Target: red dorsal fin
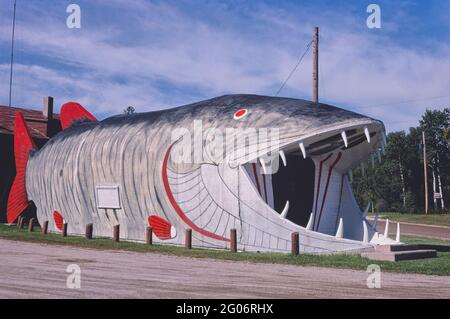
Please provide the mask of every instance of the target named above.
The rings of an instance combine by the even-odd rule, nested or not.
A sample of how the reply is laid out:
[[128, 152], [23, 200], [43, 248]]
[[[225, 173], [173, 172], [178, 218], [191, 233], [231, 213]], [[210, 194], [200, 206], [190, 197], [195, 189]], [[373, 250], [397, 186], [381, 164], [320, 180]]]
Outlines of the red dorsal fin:
[[74, 121], [88, 119], [96, 123], [97, 119], [81, 105], [78, 103], [73, 102], [69, 102], [64, 104], [61, 108], [60, 114], [62, 129], [68, 128]]
[[7, 219], [8, 223], [13, 223], [16, 219], [28, 206], [28, 201], [26, 193], [25, 184], [26, 167], [29, 158], [29, 154], [32, 149], [37, 149], [30, 135], [23, 116], [21, 112], [16, 112], [14, 126], [14, 151], [16, 170], [16, 175], [9, 195], [7, 207]]
[[168, 221], [163, 218], [156, 215], [151, 215], [148, 219], [148, 223], [153, 229], [154, 234], [161, 240], [165, 240], [173, 238], [176, 236], [176, 231], [175, 229]]

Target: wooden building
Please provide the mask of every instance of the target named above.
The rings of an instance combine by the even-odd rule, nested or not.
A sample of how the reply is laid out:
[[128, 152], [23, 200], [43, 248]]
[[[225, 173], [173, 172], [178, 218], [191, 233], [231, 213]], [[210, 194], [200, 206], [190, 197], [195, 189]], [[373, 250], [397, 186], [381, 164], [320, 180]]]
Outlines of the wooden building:
[[[61, 129], [61, 125], [59, 115], [53, 113], [53, 97], [45, 97], [43, 101], [43, 107], [42, 111], [24, 108], [4, 106], [0, 105], [0, 223], [6, 223], [6, 211], [9, 192], [15, 176], [14, 141], [14, 121], [16, 112], [20, 112], [23, 114], [31, 136], [36, 145], [39, 147], [43, 146], [50, 138], [58, 133]], [[35, 209], [33, 204], [24, 215], [33, 215]]]

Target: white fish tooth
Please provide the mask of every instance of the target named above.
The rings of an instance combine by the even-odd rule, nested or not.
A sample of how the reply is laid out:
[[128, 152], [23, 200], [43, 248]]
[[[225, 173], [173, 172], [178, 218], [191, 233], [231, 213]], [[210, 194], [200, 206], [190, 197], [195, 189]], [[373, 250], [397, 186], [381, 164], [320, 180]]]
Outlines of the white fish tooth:
[[347, 136], [345, 131], [342, 131], [341, 134], [341, 136], [344, 142], [344, 144], [346, 148], [348, 147], [348, 143]]
[[306, 227], [307, 230], [312, 230], [313, 226], [314, 218], [314, 213], [311, 213], [310, 216], [308, 223]]
[[289, 208], [289, 202], [288, 200], [285, 204], [285, 207], [283, 209], [281, 215], [280, 213], [280, 218], [285, 219], [287, 215]]
[[367, 126], [365, 126], [364, 129], [364, 133], [368, 142], [369, 144], [371, 139], [370, 137], [370, 133], [369, 130]]
[[400, 243], [400, 223], [397, 223], [397, 227], [396, 238], [396, 242], [399, 243]]
[[300, 142], [299, 145], [301, 151], [304, 159], [306, 159], [306, 150], [303, 142]]
[[368, 229], [367, 224], [365, 220], [363, 220], [363, 243], [368, 243], [369, 241]]
[[335, 237], [338, 238], [343, 238], [344, 230], [344, 225], [343, 220], [344, 219], [340, 218], [338, 228], [336, 232], [336, 233]]
[[263, 172], [266, 176], [267, 174], [267, 172], [265, 162], [263, 158], [259, 158], [260, 163], [263, 170]]
[[386, 238], [388, 238], [389, 226], [389, 219], [386, 219], [385, 225], [384, 236]]
[[281, 150], [280, 149], [279, 154], [282, 160], [284, 167], [288, 166], [287, 165], [287, 162], [285, 154], [283, 150]]

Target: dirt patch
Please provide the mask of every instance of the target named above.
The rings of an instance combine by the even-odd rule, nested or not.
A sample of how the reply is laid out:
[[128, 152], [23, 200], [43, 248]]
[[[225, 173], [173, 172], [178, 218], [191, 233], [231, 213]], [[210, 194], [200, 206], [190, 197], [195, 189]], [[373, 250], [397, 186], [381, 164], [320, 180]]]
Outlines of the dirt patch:
[[[450, 298], [450, 277], [389, 273], [382, 273], [381, 282], [381, 289], [368, 289], [366, 283], [368, 274], [364, 271], [313, 267], [304, 267], [291, 265], [255, 264], [207, 259], [196, 259], [152, 253], [148, 254], [120, 251], [103, 251], [73, 247], [51, 246], [34, 243], [0, 240], [0, 254], [2, 258], [0, 265], [0, 298], [435, 298]], [[69, 275], [66, 271], [67, 265], [76, 263], [81, 267], [81, 289], [68, 289], [65, 284]]]

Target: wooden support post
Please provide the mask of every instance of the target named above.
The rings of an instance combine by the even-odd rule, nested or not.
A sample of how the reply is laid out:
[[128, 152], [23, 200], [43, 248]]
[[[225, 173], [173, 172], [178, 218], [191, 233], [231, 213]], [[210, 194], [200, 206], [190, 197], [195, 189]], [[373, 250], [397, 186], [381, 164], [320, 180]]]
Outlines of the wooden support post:
[[91, 223], [86, 225], [85, 234], [85, 238], [89, 240], [92, 239], [93, 233], [93, 224]]
[[187, 249], [191, 249], [192, 247], [192, 229], [186, 229], [185, 232], [185, 248]]
[[31, 232], [33, 232], [34, 228], [34, 218], [31, 218], [29, 221], [28, 227], [28, 231]]
[[231, 252], [236, 253], [237, 251], [237, 233], [236, 229], [232, 228], [234, 229], [230, 229], [230, 248]]
[[21, 220], [22, 218], [20, 215], [17, 219], [17, 228], [20, 229]]
[[65, 223], [63, 224], [62, 237], [67, 237], [67, 233], [68, 223]]
[[44, 221], [43, 223], [42, 230], [42, 234], [47, 235], [48, 231], [48, 227], [49, 221]]
[[19, 229], [23, 229], [24, 225], [24, 221], [25, 221], [23, 217], [20, 217], [19, 228]]
[[152, 226], [151, 228], [150, 226], [146, 228], [146, 244], [151, 245], [152, 245], [153, 231]]
[[291, 236], [291, 251], [292, 255], [299, 255], [299, 233], [297, 232], [293, 232]]
[[115, 242], [119, 242], [120, 238], [120, 225], [118, 224], [113, 227], [113, 239]]

